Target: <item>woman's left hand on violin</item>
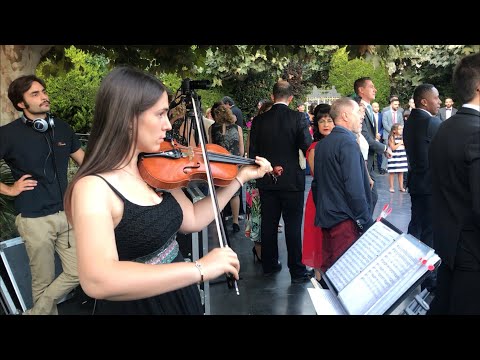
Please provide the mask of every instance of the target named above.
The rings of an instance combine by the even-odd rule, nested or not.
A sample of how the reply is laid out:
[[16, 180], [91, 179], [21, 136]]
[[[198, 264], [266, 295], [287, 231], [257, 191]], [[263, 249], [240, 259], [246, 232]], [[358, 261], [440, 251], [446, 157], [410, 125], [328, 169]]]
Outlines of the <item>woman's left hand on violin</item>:
[[255, 161], [256, 165], [245, 165], [241, 167], [237, 176], [242, 183], [243, 184], [248, 181], [255, 179], [262, 178], [265, 174], [270, 173], [273, 171], [271, 164], [268, 160], [262, 157], [256, 156]]

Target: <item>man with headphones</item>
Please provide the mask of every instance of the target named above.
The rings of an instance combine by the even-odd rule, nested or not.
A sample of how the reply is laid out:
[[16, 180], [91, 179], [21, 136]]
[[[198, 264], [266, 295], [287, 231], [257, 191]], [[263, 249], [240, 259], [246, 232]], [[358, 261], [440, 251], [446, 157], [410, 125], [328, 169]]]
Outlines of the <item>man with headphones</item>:
[[[70, 126], [62, 120], [55, 119], [49, 114], [50, 104], [44, 81], [33, 75], [26, 75], [18, 78], [11, 83], [8, 90], [8, 96], [16, 110], [24, 112], [21, 117], [0, 128], [0, 159], [4, 159], [11, 170], [15, 182], [12, 187], [0, 182], [0, 193], [15, 197], [15, 209], [18, 214], [15, 221], [19, 234], [24, 240], [30, 263], [32, 282], [32, 295], [34, 306], [25, 313], [32, 314], [58, 314], [56, 302], [79, 284], [77, 269], [76, 250], [74, 234], [66, 219], [63, 206], [63, 198], [67, 185], [67, 170], [70, 156], [78, 165], [82, 163], [84, 155], [80, 142]], [[61, 260], [63, 272], [55, 279], [55, 250]]]

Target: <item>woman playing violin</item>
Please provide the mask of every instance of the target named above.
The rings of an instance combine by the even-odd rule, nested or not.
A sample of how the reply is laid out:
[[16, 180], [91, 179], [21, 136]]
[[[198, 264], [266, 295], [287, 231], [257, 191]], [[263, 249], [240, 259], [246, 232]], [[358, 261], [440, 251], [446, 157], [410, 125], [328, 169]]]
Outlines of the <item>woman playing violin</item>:
[[[213, 279], [225, 273], [230, 273], [238, 280], [240, 266], [237, 254], [227, 247], [216, 248], [194, 263], [184, 261], [175, 238], [177, 232], [187, 233], [200, 231], [214, 219], [214, 212], [209, 197], [193, 204], [180, 189], [159, 193], [145, 183], [141, 177], [137, 165], [137, 158], [140, 152], [157, 152], [171, 126], [167, 113], [169, 107], [166, 88], [160, 81], [151, 75], [129, 67], [119, 67], [110, 72], [103, 80], [97, 95], [93, 124], [84, 162], [69, 186], [65, 198], [65, 210], [76, 234], [79, 278], [82, 288], [90, 296], [96, 299], [94, 312], [101, 314], [203, 314], [197, 283]], [[254, 165], [243, 166], [234, 180], [216, 193], [221, 210], [242, 184], [249, 180], [262, 177], [273, 169], [265, 158], [257, 157]]]

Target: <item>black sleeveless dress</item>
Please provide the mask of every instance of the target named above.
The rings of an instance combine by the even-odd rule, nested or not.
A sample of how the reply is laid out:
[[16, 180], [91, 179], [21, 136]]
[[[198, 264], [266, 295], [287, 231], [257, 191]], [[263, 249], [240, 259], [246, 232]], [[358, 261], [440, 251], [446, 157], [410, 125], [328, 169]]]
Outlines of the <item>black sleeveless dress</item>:
[[[128, 200], [103, 177], [96, 175], [104, 180], [124, 203], [124, 211], [122, 219], [115, 229], [116, 245], [120, 261], [133, 261], [152, 264], [160, 264], [185, 261], [179, 250], [176, 235], [183, 219], [183, 214], [180, 206], [173, 196], [167, 192], [163, 192], [163, 200], [159, 205], [141, 206], [133, 203]], [[120, 301], [96, 300], [94, 314], [106, 314], [177, 315], [203, 315], [203, 311], [198, 286], [192, 285], [187, 287], [152, 297], [138, 300]]]

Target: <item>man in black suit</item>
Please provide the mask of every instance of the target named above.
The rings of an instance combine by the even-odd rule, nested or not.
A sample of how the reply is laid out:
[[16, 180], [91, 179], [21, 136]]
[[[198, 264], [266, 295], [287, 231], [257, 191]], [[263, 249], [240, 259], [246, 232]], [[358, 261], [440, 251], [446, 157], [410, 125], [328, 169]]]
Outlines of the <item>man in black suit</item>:
[[235, 104], [232, 98], [228, 96], [224, 96], [222, 99], [222, 103], [227, 106], [229, 107], [232, 112], [236, 117], [236, 124], [243, 128], [244, 126], [243, 114], [241, 110]]
[[[408, 227], [408, 233], [419, 239], [427, 245], [433, 248], [432, 215], [431, 191], [432, 185], [431, 171], [429, 165], [428, 156], [428, 152], [431, 141], [438, 130], [442, 121], [436, 116], [441, 104], [438, 91], [432, 84], [420, 84], [414, 91], [413, 96], [416, 108], [412, 110], [408, 120], [405, 125], [403, 133], [403, 138], [409, 164], [408, 177], [408, 187], [411, 198], [411, 220]], [[429, 291], [433, 291], [435, 287], [435, 275], [432, 275], [423, 282], [422, 287], [426, 287]]]
[[456, 114], [443, 122], [430, 146], [429, 157], [432, 174], [433, 222], [433, 232], [436, 251], [443, 260], [438, 272], [438, 286], [429, 314], [480, 314], [480, 53], [462, 58], [453, 73], [453, 88], [463, 105]]
[[444, 121], [457, 113], [457, 109], [453, 107], [454, 102], [453, 102], [452, 98], [446, 98], [445, 101], [445, 107], [440, 108], [438, 115], [439, 118], [443, 121]]
[[372, 215], [378, 199], [378, 196], [376, 184], [376, 177], [374, 173], [374, 162], [375, 154], [384, 154], [388, 159], [393, 155], [386, 144], [382, 144], [376, 136], [378, 132], [375, 123], [372, 106], [370, 104], [372, 100], [374, 100], [377, 91], [372, 81], [369, 77], [358, 78], [354, 83], [354, 90], [357, 96], [359, 96], [366, 109], [364, 121], [362, 123], [362, 134], [368, 142], [369, 146], [367, 166], [370, 177], [375, 181], [372, 190], [372, 205], [371, 209]]
[[278, 166], [283, 167], [283, 173], [275, 183], [271, 178], [265, 177], [256, 181], [260, 192], [261, 214], [262, 264], [264, 272], [267, 275], [280, 271], [282, 267], [278, 259], [278, 224], [282, 214], [285, 224], [285, 235], [288, 254], [288, 265], [291, 277], [293, 283], [308, 281], [313, 272], [308, 272], [301, 260], [302, 256], [302, 223], [304, 203], [305, 177], [305, 170], [300, 168], [299, 161], [299, 148], [305, 153], [312, 141], [305, 119], [303, 114], [288, 107], [293, 98], [291, 85], [286, 81], [281, 80], [273, 86], [273, 98], [274, 104], [270, 110], [256, 117], [251, 126], [249, 154], [250, 158], [257, 156], [264, 156], [269, 159], [273, 167]]

